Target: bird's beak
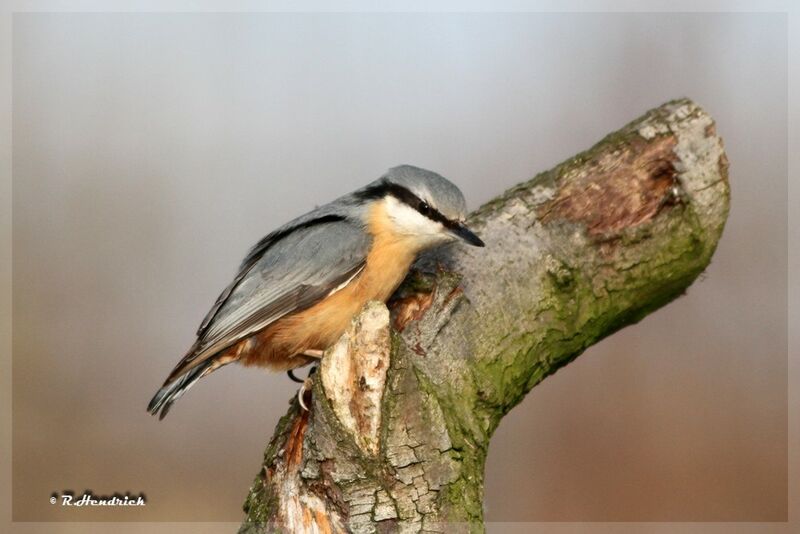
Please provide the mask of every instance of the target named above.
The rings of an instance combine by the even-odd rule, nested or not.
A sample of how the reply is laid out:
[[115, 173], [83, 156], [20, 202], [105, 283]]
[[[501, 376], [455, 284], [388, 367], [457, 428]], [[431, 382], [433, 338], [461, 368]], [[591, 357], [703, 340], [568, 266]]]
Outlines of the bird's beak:
[[485, 246], [484, 242], [464, 224], [459, 222], [454, 225], [450, 230], [452, 234], [453, 234], [472, 246], [483, 247]]

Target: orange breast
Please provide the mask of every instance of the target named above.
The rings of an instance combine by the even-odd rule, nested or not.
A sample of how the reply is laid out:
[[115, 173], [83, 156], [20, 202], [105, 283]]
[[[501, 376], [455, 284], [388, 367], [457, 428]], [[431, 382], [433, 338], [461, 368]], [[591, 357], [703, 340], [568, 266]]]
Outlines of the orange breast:
[[374, 238], [363, 271], [346, 286], [308, 309], [285, 317], [228, 350], [246, 365], [260, 365], [276, 370], [291, 369], [308, 363], [308, 358], [295, 356], [309, 349], [324, 350], [333, 344], [348, 327], [353, 316], [370, 300], [386, 301], [403, 280], [415, 258], [418, 250], [412, 238], [394, 232], [388, 222], [382, 202], [378, 202], [370, 213], [367, 229]]

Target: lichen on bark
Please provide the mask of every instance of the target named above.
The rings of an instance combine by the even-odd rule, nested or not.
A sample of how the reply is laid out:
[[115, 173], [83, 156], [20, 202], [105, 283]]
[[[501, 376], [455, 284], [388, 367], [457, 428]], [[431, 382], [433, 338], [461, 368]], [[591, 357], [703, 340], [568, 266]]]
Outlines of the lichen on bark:
[[263, 465], [247, 497], [242, 532], [366, 532], [473, 531], [482, 529], [483, 471], [490, 438], [503, 416], [534, 386], [581, 354], [588, 346], [681, 295], [708, 264], [722, 232], [729, 206], [727, 160], [713, 121], [699, 106], [686, 99], [666, 103], [603, 139], [596, 146], [507, 191], [472, 214], [469, 222], [488, 244], [484, 250], [453, 246], [422, 259], [389, 303], [391, 317], [381, 303], [370, 303], [338, 344], [325, 355], [309, 412], [302, 412], [294, 400], [266, 449]]

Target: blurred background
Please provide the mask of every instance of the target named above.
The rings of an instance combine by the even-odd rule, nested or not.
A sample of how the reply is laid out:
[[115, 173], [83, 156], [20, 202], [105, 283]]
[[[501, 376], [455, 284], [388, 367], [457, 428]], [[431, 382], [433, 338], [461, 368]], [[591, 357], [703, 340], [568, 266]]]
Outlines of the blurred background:
[[[492, 442], [486, 470], [486, 517], [493, 521], [785, 521], [787, 516], [787, 74], [787, 26], [782, 14], [34, 14], [13, 16], [13, 520], [18, 521], [236, 521], [266, 444], [296, 387], [283, 376], [229, 367], [193, 388], [161, 423], [145, 413], [148, 400], [193, 339], [193, 332], [250, 245], [279, 224], [377, 177], [389, 167], [404, 162], [436, 170], [459, 185], [473, 208], [583, 149], [653, 107], [680, 95], [696, 99], [716, 120], [730, 159], [732, 213], [711, 267], [685, 297], [597, 345], [535, 389], [502, 423]], [[146, 508], [76, 509], [49, 505], [52, 492], [146, 493]]]

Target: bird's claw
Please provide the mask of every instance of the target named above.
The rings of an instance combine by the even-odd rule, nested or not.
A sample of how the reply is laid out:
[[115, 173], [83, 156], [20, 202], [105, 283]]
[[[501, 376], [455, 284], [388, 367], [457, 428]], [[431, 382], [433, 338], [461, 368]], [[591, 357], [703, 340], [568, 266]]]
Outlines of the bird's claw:
[[304, 380], [299, 378], [294, 374], [293, 370], [289, 370], [288, 369], [287, 374], [290, 380], [297, 383], [304, 383]]
[[301, 407], [305, 411], [309, 411], [304, 399], [306, 391], [310, 392], [313, 384], [313, 380], [310, 375], [308, 378], [306, 378], [302, 385], [299, 389], [297, 395], [298, 402]]

